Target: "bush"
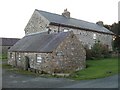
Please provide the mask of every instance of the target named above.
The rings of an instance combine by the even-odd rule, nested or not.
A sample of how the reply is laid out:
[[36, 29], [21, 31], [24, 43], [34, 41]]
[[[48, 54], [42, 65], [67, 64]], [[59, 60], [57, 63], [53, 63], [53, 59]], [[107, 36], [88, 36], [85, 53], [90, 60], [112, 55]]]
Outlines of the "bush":
[[7, 54], [0, 54], [0, 59], [3, 59], [1, 60], [6, 59], [7, 59]]
[[91, 49], [85, 48], [86, 50], [86, 59], [89, 60], [93, 59], [106, 58], [110, 56], [108, 46], [106, 45], [104, 45], [99, 42], [95, 43]]

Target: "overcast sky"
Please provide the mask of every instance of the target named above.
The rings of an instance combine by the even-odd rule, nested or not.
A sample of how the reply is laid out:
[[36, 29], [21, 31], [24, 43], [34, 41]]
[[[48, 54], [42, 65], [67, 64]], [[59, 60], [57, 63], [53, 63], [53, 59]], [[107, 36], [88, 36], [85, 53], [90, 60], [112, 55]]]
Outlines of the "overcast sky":
[[25, 34], [24, 33], [24, 29], [28, 22], [35, 9], [43, 10], [46, 11], [54, 13], [61, 14], [66, 7], [71, 13], [71, 17], [87, 21], [95, 23], [100, 20], [104, 22], [104, 24], [111, 24], [115, 22], [118, 22], [118, 1], [120, 0], [1, 0], [0, 3], [0, 37], [18, 38], [22, 38]]

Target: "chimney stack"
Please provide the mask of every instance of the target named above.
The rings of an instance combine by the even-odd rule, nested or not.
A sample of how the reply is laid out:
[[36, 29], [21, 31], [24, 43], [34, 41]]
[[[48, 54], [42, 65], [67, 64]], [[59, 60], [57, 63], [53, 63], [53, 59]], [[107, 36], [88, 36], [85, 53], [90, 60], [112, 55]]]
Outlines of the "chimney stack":
[[102, 21], [99, 21], [95, 23], [99, 25], [102, 26], [103, 26], [103, 22]]
[[69, 18], [70, 18], [70, 12], [66, 10], [68, 9], [64, 9], [64, 12], [62, 14], [64, 17]]

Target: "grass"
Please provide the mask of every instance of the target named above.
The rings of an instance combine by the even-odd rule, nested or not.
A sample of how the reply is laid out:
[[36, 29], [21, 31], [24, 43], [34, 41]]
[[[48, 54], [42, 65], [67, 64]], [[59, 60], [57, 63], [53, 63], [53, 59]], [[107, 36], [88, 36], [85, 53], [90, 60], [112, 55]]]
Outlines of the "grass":
[[[118, 73], [118, 59], [116, 58], [107, 58], [109, 59], [95, 60], [87, 60], [87, 68], [83, 70], [77, 71], [70, 74], [71, 75], [65, 78], [75, 79], [73, 80], [79, 80], [94, 79], [101, 78], [113, 75]], [[57, 78], [62, 77], [60, 76], [45, 74], [38, 74], [33, 72], [22, 70], [23, 69], [13, 68], [12, 66], [5, 64], [3, 64], [2, 67], [7, 70], [10, 71], [14, 72], [15, 73], [26, 75], [38, 76], [48, 78], [56, 77]]]
[[110, 59], [95, 60], [88, 60], [87, 63], [87, 68], [83, 70], [79, 71], [77, 71], [73, 73], [69, 76], [69, 78], [77, 80], [78, 80], [93, 79], [106, 77], [109, 76], [113, 75], [118, 73], [118, 59], [116, 58], [108, 58]]
[[0, 54], [0, 60], [7, 60], [7, 54]]

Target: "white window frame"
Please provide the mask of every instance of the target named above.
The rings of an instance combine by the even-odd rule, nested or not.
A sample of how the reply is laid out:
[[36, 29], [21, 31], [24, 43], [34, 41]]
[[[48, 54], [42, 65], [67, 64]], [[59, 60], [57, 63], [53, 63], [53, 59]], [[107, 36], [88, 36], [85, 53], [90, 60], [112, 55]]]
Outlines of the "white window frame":
[[10, 53], [10, 58], [14, 59], [13, 58], [13, 53]]
[[37, 63], [42, 63], [42, 59], [44, 59], [40, 56], [42, 55], [36, 55]]
[[21, 56], [22, 55], [18, 54], [18, 60], [21, 60]]
[[87, 47], [90, 49], [92, 49], [92, 46], [90, 45]]
[[61, 51], [60, 51], [55, 54], [58, 56], [63, 56], [65, 54]]
[[97, 37], [95, 33], [93, 34], [93, 38], [95, 41]]
[[68, 32], [69, 30], [68, 29], [64, 29], [64, 32]]

